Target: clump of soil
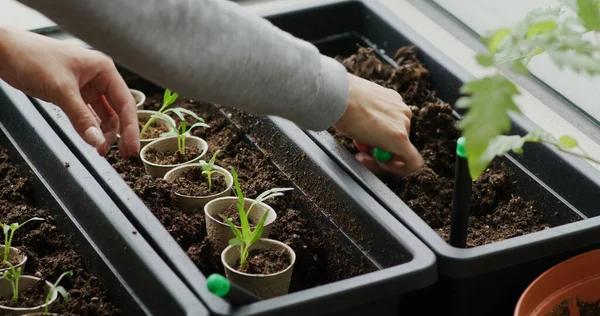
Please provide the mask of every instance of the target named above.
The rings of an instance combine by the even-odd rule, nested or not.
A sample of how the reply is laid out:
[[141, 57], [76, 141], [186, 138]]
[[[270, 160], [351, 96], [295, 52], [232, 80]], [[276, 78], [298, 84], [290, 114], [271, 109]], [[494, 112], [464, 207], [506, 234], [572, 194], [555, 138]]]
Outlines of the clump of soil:
[[[159, 120], [157, 120], [154, 122], [145, 130], [144, 135], [140, 135], [141, 140], [142, 139], [152, 139], [160, 137], [163, 134], [168, 132], [169, 131], [167, 127], [159, 124], [156, 122]], [[139, 127], [140, 132], [141, 131], [145, 125], [149, 120], [150, 119], [139, 119], [138, 123]]]
[[220, 193], [227, 190], [227, 184], [224, 176], [218, 173], [213, 173], [211, 176], [211, 187], [209, 191], [207, 175], [202, 173], [204, 171], [200, 168], [189, 168], [182, 173], [180, 177], [176, 178], [173, 182], [173, 186], [176, 192], [183, 195], [192, 196], [208, 196]]
[[148, 148], [145, 153], [145, 159], [150, 162], [161, 165], [171, 165], [184, 163], [192, 160], [198, 157], [201, 153], [200, 149], [195, 146], [186, 146], [183, 154], [179, 151], [171, 152], [167, 152], [157, 151], [153, 148]]
[[29, 308], [39, 306], [45, 304], [46, 292], [46, 288], [44, 280], [39, 280], [41, 281], [36, 282], [34, 286], [24, 291], [19, 291], [18, 301], [16, 302], [12, 299], [12, 295], [8, 297], [0, 297], [0, 305], [11, 307], [16, 307]]
[[235, 269], [241, 272], [252, 274], [260, 274], [267, 275], [279, 272], [289, 267], [291, 262], [288, 254], [285, 249], [278, 250], [268, 249], [256, 249], [251, 251], [250, 251], [244, 267], [240, 268], [240, 261], [237, 262], [234, 268]]
[[31, 191], [33, 185], [28, 173], [20, 170], [11, 163], [6, 150], [0, 148], [0, 218], [7, 223], [22, 222], [33, 217], [40, 217], [45, 221], [32, 221], [18, 231], [14, 236], [13, 245], [26, 251], [28, 259], [23, 275], [33, 275], [54, 282], [64, 272], [72, 270], [74, 275], [63, 278], [61, 285], [68, 291], [70, 299], [68, 304], [61, 299], [57, 300], [51, 307], [51, 311], [65, 315], [95, 315], [104, 316], [122, 314], [109, 300], [103, 282], [86, 267], [83, 259], [74, 249], [72, 237], [59, 232], [53, 217], [49, 211], [35, 206], [32, 201]]
[[[219, 214], [220, 215], [222, 215], [226, 217], [233, 223], [237, 226], [241, 226], [241, 221], [239, 216], [239, 212], [237, 208], [237, 204], [233, 204]], [[253, 220], [253, 219], [249, 217], [248, 221], [252, 228], [253, 226], [257, 224]], [[222, 220], [219, 215], [219, 219], [224, 223], [226, 223], [226, 222]], [[252, 211], [256, 211], [255, 210], [256, 205], [252, 210]]]
[[[413, 113], [411, 121], [410, 140], [420, 152], [426, 164], [419, 172], [405, 178], [387, 178], [383, 180], [397, 195], [446, 240], [449, 238], [450, 219], [454, 180], [455, 148], [459, 132], [455, 127], [456, 119], [453, 114], [451, 106], [437, 99], [435, 91], [430, 91], [428, 78], [429, 72], [417, 58], [413, 46], [401, 47], [394, 56], [400, 68], [395, 68], [380, 61], [371, 48], [359, 48], [357, 53], [347, 58], [337, 57], [350, 73], [370, 80], [385, 87], [398, 91]], [[511, 171], [497, 160], [473, 185], [472, 204], [467, 246], [473, 247], [549, 228], [549, 226], [535, 205], [514, 193]], [[345, 148], [356, 154], [358, 150], [351, 140], [338, 133], [333, 129], [328, 130]]]

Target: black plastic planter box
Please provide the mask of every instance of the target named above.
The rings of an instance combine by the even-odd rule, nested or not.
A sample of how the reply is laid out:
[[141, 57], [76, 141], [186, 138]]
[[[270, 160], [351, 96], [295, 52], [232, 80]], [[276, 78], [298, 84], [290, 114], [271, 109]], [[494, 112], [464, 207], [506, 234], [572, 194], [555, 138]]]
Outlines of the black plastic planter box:
[[125, 315], [208, 315], [207, 311], [200, 302], [152, 248], [120, 211], [96, 181], [71, 152], [47, 123], [25, 95], [0, 81], [0, 105], [2, 112], [0, 119], [0, 143], [8, 152], [13, 162], [21, 168], [28, 170], [34, 179], [33, 202], [49, 210], [62, 232], [75, 238], [75, 247], [90, 268], [103, 280], [110, 297]]
[[[591, 218], [599, 214], [596, 196], [599, 191], [600, 173], [584, 161], [562, 154], [544, 145], [528, 145], [523, 156], [506, 156], [505, 159], [514, 171], [518, 193], [525, 198], [533, 200], [552, 226], [562, 226], [470, 249], [459, 249], [450, 246], [378, 178], [363, 166], [327, 132], [317, 133], [309, 132], [310, 137], [316, 142], [396, 217], [431, 247], [437, 255], [440, 279], [436, 286], [413, 297], [422, 303], [412, 314], [461, 315], [511, 315], [520, 294], [533, 279], [553, 265], [571, 256], [600, 246], [600, 219], [589, 219], [568, 224], [571, 220]], [[430, 77], [431, 85], [441, 99], [451, 104], [459, 97], [458, 88], [472, 77], [415, 31], [374, 1], [349, 1], [277, 16], [271, 19], [274, 24], [293, 35], [316, 43], [324, 54], [348, 56], [356, 52], [356, 44], [372, 46], [386, 62], [394, 62], [389, 56], [402, 46], [417, 45], [420, 59], [431, 72]], [[514, 128], [511, 134], [524, 134], [533, 128], [533, 123], [522, 117], [514, 117]]]
[[[245, 134], [245, 141], [266, 154], [272, 161], [310, 201], [307, 205], [315, 215], [313, 219], [330, 239], [328, 248], [323, 250], [330, 256], [339, 256], [340, 248], [348, 254], [349, 262], [367, 262], [375, 271], [368, 273], [237, 308], [210, 293], [206, 287], [206, 278], [162, 225], [107, 161], [81, 140], [63, 114], [52, 105], [35, 99], [34, 104], [79, 159], [89, 170], [124, 213], [203, 302], [214, 315], [356, 315], [360, 314], [395, 315], [413, 302], [400, 300], [403, 294], [429, 286], [435, 282], [437, 275], [434, 254], [354, 181], [302, 131], [288, 121], [278, 118], [250, 115], [233, 110], [216, 110], [223, 118], [230, 117], [228, 124], [233, 124]], [[161, 90], [133, 74], [122, 71], [129, 87], [142, 90], [147, 94]]]

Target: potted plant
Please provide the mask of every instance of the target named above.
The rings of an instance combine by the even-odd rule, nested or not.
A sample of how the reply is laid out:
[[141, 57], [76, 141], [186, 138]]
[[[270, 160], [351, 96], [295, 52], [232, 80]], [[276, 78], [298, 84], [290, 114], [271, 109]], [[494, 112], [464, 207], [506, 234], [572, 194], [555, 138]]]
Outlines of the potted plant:
[[230, 240], [236, 237], [229, 225], [240, 228], [245, 220], [253, 227], [258, 227], [257, 225], [261, 223], [261, 235], [267, 238], [277, 217], [277, 213], [268, 205], [262, 202], [268, 199], [283, 195], [282, 192], [292, 190], [292, 188], [277, 188], [268, 190], [262, 193], [255, 199], [244, 198], [235, 169], [232, 166], [231, 171], [233, 179], [235, 197], [223, 197], [215, 199], [207, 203], [204, 207], [204, 212], [206, 220], [206, 227], [207, 235], [217, 250], [221, 250], [226, 248]]
[[4, 255], [2, 267], [0, 267], [0, 272], [7, 271], [10, 267], [7, 262], [17, 268], [24, 269], [27, 261], [27, 256], [24, 252], [17, 248], [11, 246], [13, 241], [14, 233], [20, 228], [26, 224], [31, 221], [43, 221], [43, 218], [33, 217], [20, 224], [19, 223], [5, 224], [0, 221], [0, 226], [3, 230], [4, 235], [5, 239], [4, 245], [0, 245], [0, 249], [3, 250]]
[[[192, 130], [198, 127], [210, 127], [204, 120], [191, 111], [179, 108], [169, 110], [179, 116], [180, 120], [180, 125], [178, 129], [173, 123], [173, 131], [163, 135], [166, 136], [153, 141], [143, 148], [140, 152], [140, 157], [148, 174], [154, 177], [163, 177], [170, 170], [178, 166], [193, 163], [200, 160], [206, 153], [208, 149], [208, 144], [201, 137], [191, 136]], [[189, 115], [201, 122], [196, 122], [188, 128], [186, 123], [185, 114]], [[152, 117], [155, 118], [166, 117], [166, 115], [159, 112]]]
[[52, 291], [53, 285], [50, 283], [37, 277], [32, 276], [22, 275], [22, 268], [16, 268], [8, 262], [4, 262], [11, 267], [4, 271], [0, 283], [0, 313], [7, 314], [23, 314], [43, 311], [57, 299], [58, 291]]
[[59, 284], [63, 277], [67, 275], [72, 276], [74, 272], [68, 271], [61, 274], [57, 280], [57, 281], [53, 283], [47, 294], [45, 298], [45, 304], [43, 312], [29, 313], [23, 315], [26, 316], [38, 316], [49, 315], [58, 316], [62, 314], [49, 313], [50, 306], [50, 302], [54, 296], [55, 299], [58, 292], [68, 304], [69, 301], [69, 296], [67, 291], [64, 287], [59, 285]]
[[237, 216], [240, 222], [240, 227], [229, 218], [223, 215], [220, 217], [228, 224], [233, 236], [229, 241], [229, 246], [222, 251], [221, 260], [224, 267], [226, 277], [236, 284], [255, 294], [260, 298], [265, 299], [287, 294], [288, 293], [294, 265], [296, 260], [296, 255], [292, 248], [284, 243], [271, 239], [261, 238], [265, 230], [265, 223], [270, 214], [266, 212], [259, 216], [258, 222], [251, 223], [251, 212], [254, 205], [271, 197], [282, 195], [281, 191], [290, 189], [274, 189], [261, 194], [246, 210], [247, 204], [242, 192], [234, 169], [232, 168], [237, 198], [236, 208], [238, 212]]
[[129, 89], [136, 103], [136, 107], [138, 111], [144, 109], [144, 103], [146, 99], [146, 95], [142, 92], [138, 90], [134, 89]]
[[190, 211], [203, 208], [209, 202], [217, 198], [224, 197], [230, 195], [233, 184], [233, 177], [227, 170], [219, 166], [215, 165], [216, 158], [221, 150], [217, 150], [208, 162], [202, 160], [198, 163], [186, 164], [172, 169], [165, 174], [164, 178], [166, 181], [174, 183], [174, 193], [175, 199], [181, 208], [186, 211]]

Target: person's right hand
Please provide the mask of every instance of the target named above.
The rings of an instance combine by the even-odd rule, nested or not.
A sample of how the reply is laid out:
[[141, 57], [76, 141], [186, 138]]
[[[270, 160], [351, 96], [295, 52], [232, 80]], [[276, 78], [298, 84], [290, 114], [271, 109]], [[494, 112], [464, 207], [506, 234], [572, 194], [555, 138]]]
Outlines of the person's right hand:
[[[356, 155], [357, 159], [373, 172], [377, 174], [388, 172], [401, 176], [405, 176], [419, 170], [423, 165], [423, 158], [409, 140], [411, 111], [397, 92], [356, 76], [348, 74], [349, 85], [350, 89], [349, 102], [346, 110], [339, 120], [333, 125], [335, 129], [344, 135], [354, 140], [360, 152]], [[381, 163], [375, 160], [371, 153], [371, 147], [380, 148], [393, 154], [392, 160], [386, 163]]]
[[32, 96], [57, 105], [64, 111], [80, 136], [88, 143], [96, 148], [99, 154], [105, 155], [115, 140], [120, 128], [119, 152], [125, 158], [139, 153], [139, 131], [135, 101], [111, 59], [102, 53], [33, 33], [0, 26], [0, 77], [12, 86]]

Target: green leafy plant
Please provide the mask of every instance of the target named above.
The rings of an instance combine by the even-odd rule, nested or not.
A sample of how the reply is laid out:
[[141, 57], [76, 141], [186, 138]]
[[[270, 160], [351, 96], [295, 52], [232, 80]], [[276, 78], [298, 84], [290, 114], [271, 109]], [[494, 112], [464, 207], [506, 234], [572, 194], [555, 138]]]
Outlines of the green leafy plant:
[[[592, 75], [600, 74], [600, 0], [564, 0], [565, 6], [549, 9], [534, 10], [513, 28], [502, 28], [481, 40], [488, 46], [489, 53], [476, 56], [477, 63], [485, 67], [505, 67], [522, 74], [528, 74], [527, 66], [533, 57], [546, 53], [559, 68], [568, 67], [577, 72]], [[517, 87], [503, 75], [496, 74], [465, 83], [460, 90], [465, 96], [456, 101], [456, 108], [466, 109], [466, 114], [457, 124], [466, 140], [466, 148], [471, 178], [476, 179], [481, 175], [494, 158], [509, 152], [522, 153], [523, 145], [528, 142], [540, 142], [550, 144], [559, 150], [595, 162], [599, 162], [585, 153], [571, 136], [565, 135], [557, 139], [545, 131], [536, 130], [524, 136], [512, 135], [503, 135], [511, 129], [510, 113], [521, 114], [514, 98], [520, 95]], [[596, 42], [585, 39], [592, 36]]]
[[20, 224], [19, 223], [5, 224], [0, 221], [0, 227], [2, 227], [4, 233], [5, 239], [4, 259], [3, 262], [7, 262], [9, 259], [10, 249], [15, 231], [31, 221], [43, 221], [43, 219], [38, 217], [33, 218], [29, 219], [24, 222]]
[[44, 313], [47, 314], [49, 311], [49, 303], [52, 297], [54, 292], [58, 292], [68, 304], [69, 298], [68, 293], [64, 287], [63, 286], [59, 286], [59, 284], [63, 277], [67, 275], [72, 276], [74, 272], [70, 271], [67, 271], [60, 275], [56, 282], [54, 283], [46, 296], [45, 300], [45, 304], [46, 304]]
[[10, 262], [6, 261], [3, 262], [8, 265], [9, 269], [5, 270], [3, 273], [2, 277], [11, 283], [13, 294], [13, 300], [15, 303], [18, 302], [19, 288], [19, 280], [21, 276], [21, 267], [15, 269], [15, 268]]
[[[185, 113], [193, 116], [198, 118], [198, 120], [203, 120], [199, 118], [195, 113], [186, 109], [180, 108], [169, 108], [177, 99], [179, 95], [178, 93], [172, 93], [170, 89], [166, 89], [163, 96], [163, 103], [161, 107], [157, 112], [160, 114], [165, 114], [169, 112], [178, 113]], [[161, 116], [153, 115], [145, 124], [140, 132], [140, 136], [143, 136], [148, 128], [159, 118], [165, 119], [168, 123], [172, 122], [165, 116]], [[174, 128], [175, 130], [178, 128]]]
[[[192, 111], [186, 109], [180, 108], [169, 109], [164, 112], [172, 112], [178, 116], [180, 120], [180, 125], [178, 129], [173, 123], [166, 114], [162, 113], [153, 114], [152, 118], [161, 118], [170, 124], [174, 131], [161, 134], [161, 136], [177, 136], [178, 142], [178, 149], [181, 154], [185, 154], [185, 143], [186, 137], [188, 137], [193, 129], [199, 127], [203, 127], [210, 128], [210, 126], [205, 123], [204, 119], [200, 117]], [[192, 116], [197, 122], [192, 125], [188, 128], [187, 123], [185, 117], [186, 114]]]
[[214, 173], [218, 173], [222, 175], [227, 178], [228, 176], [227, 174], [219, 170], [215, 169], [214, 168], [214, 163], [215, 165], [217, 155], [219, 154], [221, 150], [216, 150], [215, 152], [209, 161], [209, 162], [203, 161], [205, 160], [200, 160], [199, 164], [200, 163], [202, 167], [202, 174], [204, 174], [207, 176], [208, 186], [208, 190], [210, 191], [212, 187], [212, 176]]
[[291, 188], [277, 188], [268, 190], [260, 194], [253, 202], [247, 210], [245, 210], [245, 199], [241, 189], [235, 169], [232, 166], [231, 171], [234, 180], [235, 194], [237, 198], [237, 202], [236, 207], [239, 214], [241, 226], [241, 230], [237, 228], [235, 224], [225, 216], [221, 215], [221, 217], [230, 227], [236, 237], [230, 240], [228, 244], [240, 247], [240, 268], [244, 266], [248, 257], [249, 252], [248, 249], [261, 238], [264, 226], [268, 213], [266, 211], [259, 221], [254, 230], [252, 230], [248, 219], [248, 216], [255, 205], [273, 197], [282, 196], [284, 191], [294, 190]]

